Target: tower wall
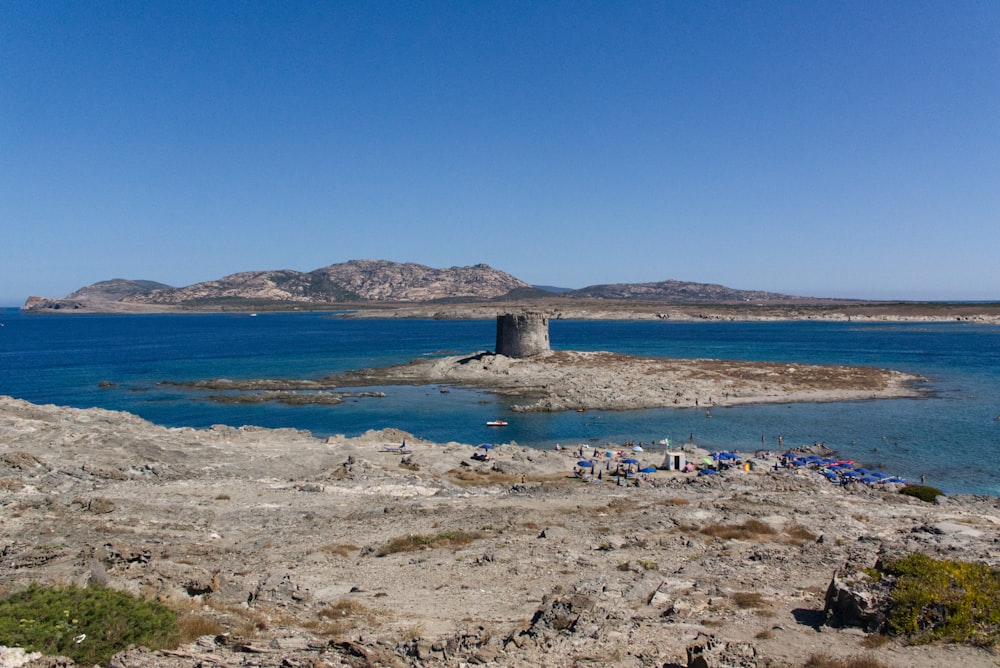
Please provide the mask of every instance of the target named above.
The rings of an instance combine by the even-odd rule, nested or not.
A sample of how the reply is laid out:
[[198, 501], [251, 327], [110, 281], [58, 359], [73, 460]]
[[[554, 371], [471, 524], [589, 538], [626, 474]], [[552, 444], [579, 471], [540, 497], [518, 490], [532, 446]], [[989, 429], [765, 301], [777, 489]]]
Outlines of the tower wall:
[[497, 315], [496, 353], [515, 358], [529, 357], [550, 351], [548, 324], [548, 318], [541, 313], [530, 313], [508, 314]]

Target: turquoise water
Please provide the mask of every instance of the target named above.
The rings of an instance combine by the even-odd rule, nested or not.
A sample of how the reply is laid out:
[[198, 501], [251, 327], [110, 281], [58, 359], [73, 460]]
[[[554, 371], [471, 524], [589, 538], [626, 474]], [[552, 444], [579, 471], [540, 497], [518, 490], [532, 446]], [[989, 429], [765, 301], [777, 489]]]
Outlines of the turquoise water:
[[[308, 429], [318, 436], [359, 434], [370, 428], [397, 427], [432, 440], [477, 443], [501, 439], [531, 446], [657, 440], [666, 437], [711, 448], [759, 449], [762, 438], [774, 450], [780, 434], [786, 447], [821, 442], [868, 466], [913, 479], [925, 474], [928, 482], [951, 492], [1000, 494], [1000, 328], [963, 323], [925, 324], [780, 323], [581, 321], [551, 321], [553, 348], [609, 351], [652, 356], [874, 365], [911, 372], [930, 378], [930, 398], [813, 404], [786, 404], [713, 409], [711, 420], [696, 409], [656, 409], [637, 411], [510, 415], [509, 400], [484, 392], [433, 387], [388, 387], [386, 399], [354, 398], [339, 406], [225, 405], [207, 401], [202, 393], [159, 383], [212, 378], [317, 377], [338, 371], [406, 362], [417, 357], [491, 350], [495, 335], [494, 321], [346, 320], [321, 314], [101, 315], [26, 315], [10, 308], [0, 312], [0, 393], [42, 403], [127, 410], [166, 426], [254, 425]], [[502, 430], [486, 428], [485, 421], [501, 416], [511, 423]]]

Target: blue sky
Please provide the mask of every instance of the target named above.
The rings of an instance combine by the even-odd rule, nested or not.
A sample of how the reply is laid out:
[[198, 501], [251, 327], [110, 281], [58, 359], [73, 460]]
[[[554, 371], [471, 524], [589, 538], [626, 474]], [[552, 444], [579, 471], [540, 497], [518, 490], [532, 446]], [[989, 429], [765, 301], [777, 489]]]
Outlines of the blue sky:
[[151, 279], [180, 287], [247, 269], [311, 269], [360, 258], [408, 261], [439, 267], [486, 263], [536, 284], [566, 286], [678, 279], [804, 295], [893, 299], [1000, 299], [1000, 4], [992, 0], [924, 2], [515, 2], [77, 2], [0, 0], [0, 304], [20, 305], [29, 294], [60, 297], [84, 285], [111, 278]]

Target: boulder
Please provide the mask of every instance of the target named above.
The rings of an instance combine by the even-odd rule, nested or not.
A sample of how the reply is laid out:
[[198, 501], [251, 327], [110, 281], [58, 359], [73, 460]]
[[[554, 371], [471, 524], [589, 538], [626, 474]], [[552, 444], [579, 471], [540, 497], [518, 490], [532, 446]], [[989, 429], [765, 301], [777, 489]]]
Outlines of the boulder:
[[687, 647], [687, 668], [757, 668], [758, 664], [755, 648], [748, 641], [728, 642], [720, 640], [713, 636], [709, 636], [701, 642]]

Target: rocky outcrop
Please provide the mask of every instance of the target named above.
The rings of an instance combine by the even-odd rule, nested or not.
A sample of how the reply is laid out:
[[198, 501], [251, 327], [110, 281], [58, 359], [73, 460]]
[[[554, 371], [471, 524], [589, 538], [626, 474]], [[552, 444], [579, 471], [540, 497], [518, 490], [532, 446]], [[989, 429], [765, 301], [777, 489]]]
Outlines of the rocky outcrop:
[[[848, 562], [853, 574], [886, 554], [919, 552], [1000, 565], [1000, 501], [992, 497], [949, 497], [946, 504], [930, 504], [902, 495], [837, 487], [810, 470], [736, 469], [701, 477], [660, 470], [636, 488], [592, 483], [569, 474], [580, 457], [574, 452], [497, 444], [488, 463], [471, 458], [477, 448], [457, 443], [434, 444], [394, 429], [318, 439], [301, 430], [246, 427], [163, 428], [126, 413], [41, 406], [0, 396], [0, 591], [15, 591], [29, 583], [95, 583], [163, 601], [185, 612], [211, 635], [170, 650], [126, 649], [108, 664], [117, 668], [189, 668], [193, 666], [550, 666], [612, 665], [624, 668], [695, 665], [802, 666], [811, 654], [844, 657], [865, 653], [858, 630], [822, 626], [825, 588], [833, 571]], [[962, 645], [913, 647], [889, 638], [893, 664], [924, 668], [994, 665], [988, 650]], [[634, 453], [641, 465], [661, 463], [664, 452], [651, 448]], [[378, 555], [383, 547], [403, 539], [412, 549]], [[454, 534], [469, 542], [425, 540]], [[406, 459], [397, 446], [406, 439]], [[706, 453], [690, 450], [692, 461]]]

